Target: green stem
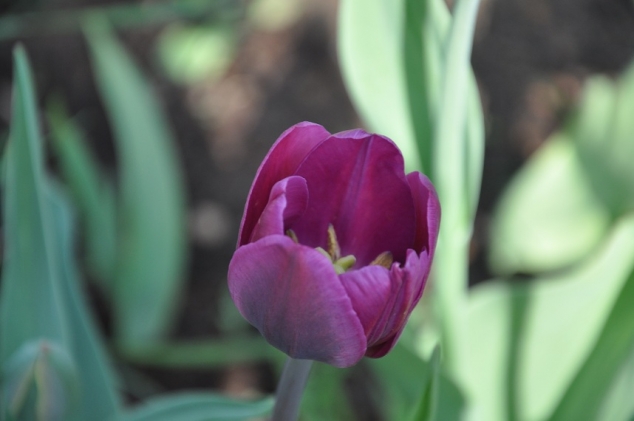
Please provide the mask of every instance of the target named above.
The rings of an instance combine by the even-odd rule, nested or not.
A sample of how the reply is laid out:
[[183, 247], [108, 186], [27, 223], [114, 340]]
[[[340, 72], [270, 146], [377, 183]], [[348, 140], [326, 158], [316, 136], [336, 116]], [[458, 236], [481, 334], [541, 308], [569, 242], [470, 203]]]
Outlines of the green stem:
[[272, 421], [296, 421], [298, 418], [300, 403], [306, 385], [313, 361], [311, 360], [294, 359], [289, 357], [285, 365], [276, 395], [276, 402], [273, 412]]

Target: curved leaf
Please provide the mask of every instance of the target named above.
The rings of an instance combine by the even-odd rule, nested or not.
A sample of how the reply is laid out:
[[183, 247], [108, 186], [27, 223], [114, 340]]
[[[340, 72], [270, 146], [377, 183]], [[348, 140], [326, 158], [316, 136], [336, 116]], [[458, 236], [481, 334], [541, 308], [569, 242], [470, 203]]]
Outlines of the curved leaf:
[[157, 340], [166, 332], [181, 288], [181, 274], [184, 256], [184, 201], [173, 141], [163, 115], [149, 86], [130, 58], [112, 35], [103, 21], [94, 20], [86, 28], [98, 85], [113, 127], [118, 150], [121, 173], [119, 221], [121, 230], [114, 296], [116, 332], [120, 340], [130, 343]]

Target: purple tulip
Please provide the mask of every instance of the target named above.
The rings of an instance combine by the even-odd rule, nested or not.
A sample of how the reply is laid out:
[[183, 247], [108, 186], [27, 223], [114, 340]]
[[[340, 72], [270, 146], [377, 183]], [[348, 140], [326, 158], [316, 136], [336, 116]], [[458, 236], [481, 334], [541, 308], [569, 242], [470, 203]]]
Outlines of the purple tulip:
[[429, 272], [439, 230], [440, 207], [435, 190], [428, 178], [416, 171], [405, 176], [403, 157], [394, 143], [388, 138], [360, 130], [353, 130], [332, 135], [319, 125], [305, 122], [291, 127], [276, 141], [261, 165], [251, 188], [242, 221], [237, 248], [229, 267], [228, 279], [230, 292], [240, 312], [273, 345], [293, 358], [317, 360], [339, 367], [353, 366], [364, 356], [379, 358], [390, 351], [398, 339], [411, 312], [421, 297]]

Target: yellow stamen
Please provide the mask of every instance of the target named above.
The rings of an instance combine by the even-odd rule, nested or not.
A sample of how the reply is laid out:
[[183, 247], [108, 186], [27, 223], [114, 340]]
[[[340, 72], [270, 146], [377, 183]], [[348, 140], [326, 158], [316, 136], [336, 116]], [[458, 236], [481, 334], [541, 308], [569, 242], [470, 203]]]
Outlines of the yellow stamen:
[[392, 253], [388, 251], [387, 251], [378, 255], [370, 264], [371, 265], [377, 265], [382, 266], [388, 269], [390, 269], [391, 266], [394, 260], [393, 257]]
[[315, 249], [318, 251], [330, 260], [331, 260], [331, 258], [330, 254], [323, 249], [324, 248], [318, 247]]
[[[343, 273], [350, 269], [356, 262], [356, 259], [354, 255], [349, 255], [340, 258], [333, 263], [335, 267], [335, 268], [339, 274]], [[338, 271], [341, 270], [341, 272]]]
[[292, 239], [295, 243], [299, 243], [298, 238], [296, 234], [292, 229], [288, 229], [286, 232], [286, 235]]
[[328, 252], [330, 256], [333, 261], [337, 261], [341, 256], [341, 251], [339, 246], [334, 228], [332, 224], [329, 224], [328, 229]]

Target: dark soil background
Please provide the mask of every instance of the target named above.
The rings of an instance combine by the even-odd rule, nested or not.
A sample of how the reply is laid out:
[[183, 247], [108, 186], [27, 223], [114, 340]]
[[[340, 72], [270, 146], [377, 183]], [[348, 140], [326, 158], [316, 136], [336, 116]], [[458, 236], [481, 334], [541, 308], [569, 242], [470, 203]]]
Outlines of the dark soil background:
[[[335, 47], [337, 0], [301, 0], [302, 14], [291, 26], [270, 32], [246, 24], [242, 29], [236, 58], [220, 80], [198, 82], [188, 86], [176, 85], [162, 73], [154, 60], [154, 45], [162, 25], [144, 26], [118, 31], [121, 38], [157, 91], [175, 134], [185, 177], [189, 211], [190, 249], [186, 294], [181, 305], [174, 338], [207, 338], [219, 332], [220, 298], [226, 295], [226, 270], [234, 248], [242, 210], [254, 173], [269, 147], [286, 128], [304, 119], [320, 123], [333, 133], [362, 125], [347, 95], [338, 68]], [[485, 262], [488, 222], [497, 199], [510, 177], [560, 123], [579, 95], [584, 79], [595, 73], [618, 74], [634, 57], [634, 1], [624, 0], [483, 0], [475, 40], [472, 63], [480, 86], [486, 119], [487, 137], [483, 185], [472, 250], [472, 284], [490, 277]], [[26, 27], [14, 38], [0, 42], [0, 134], [8, 129], [12, 72], [11, 50], [16, 41], [24, 42], [35, 70], [41, 106], [53, 94], [64, 96], [73, 115], [79, 115], [92, 147], [104, 167], [116, 177], [116, 158], [107, 121], [94, 84], [85, 43], [80, 33], [38, 34], [36, 27]], [[221, 371], [145, 370], [164, 389], [211, 387], [237, 391], [246, 387], [269, 391], [274, 387], [270, 368], [255, 366], [248, 369], [237, 367]], [[115, 3], [101, 0], [16, 1], [0, 0], [0, 13], [64, 10]], [[98, 295], [93, 298], [107, 332], [108, 326], [107, 306]]]

